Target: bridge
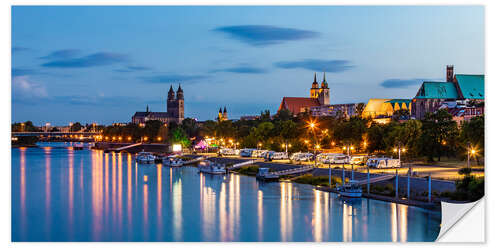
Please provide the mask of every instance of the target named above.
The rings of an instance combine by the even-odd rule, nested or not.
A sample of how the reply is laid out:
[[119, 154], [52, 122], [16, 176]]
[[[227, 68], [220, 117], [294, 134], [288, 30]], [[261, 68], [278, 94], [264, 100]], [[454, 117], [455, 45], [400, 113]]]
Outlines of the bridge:
[[12, 132], [12, 136], [14, 137], [29, 136], [42, 136], [46, 137], [53, 136], [71, 136], [69, 135], [78, 136], [87, 136], [100, 135], [100, 133], [96, 132]]

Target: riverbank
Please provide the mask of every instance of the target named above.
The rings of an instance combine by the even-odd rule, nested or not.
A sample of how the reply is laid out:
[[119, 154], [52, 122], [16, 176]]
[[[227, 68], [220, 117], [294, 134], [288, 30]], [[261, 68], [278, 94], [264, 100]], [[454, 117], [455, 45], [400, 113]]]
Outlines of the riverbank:
[[[400, 175], [398, 179], [398, 190], [399, 198], [395, 198], [395, 178], [388, 180], [370, 184], [370, 193], [367, 192], [367, 187], [363, 185], [363, 197], [373, 199], [407, 205], [420, 207], [433, 210], [440, 210], [440, 201], [455, 202], [443, 196], [455, 191], [455, 182], [451, 181], [432, 179], [431, 186], [431, 202], [428, 202], [428, 178], [412, 177], [405, 175]], [[281, 179], [303, 184], [308, 184], [319, 190], [330, 192], [336, 192], [336, 189], [328, 187], [329, 169], [320, 168], [316, 168], [309, 174], [314, 178], [301, 178], [297, 176], [287, 176]], [[258, 171], [261, 167], [269, 168], [271, 172], [303, 167], [305, 165], [301, 165], [286, 163], [279, 163], [259, 161], [252, 165], [244, 167], [239, 170], [235, 170], [234, 172], [245, 175], [251, 176], [255, 176]], [[250, 160], [249, 158], [221, 157], [211, 157], [208, 159], [229, 165], [244, 162]], [[352, 178], [358, 180], [362, 180], [367, 179], [367, 173], [352, 171], [346, 168], [344, 174], [347, 181]], [[342, 169], [331, 169], [332, 179], [332, 185], [341, 183], [342, 173]], [[384, 174], [370, 174], [370, 178], [375, 178]], [[410, 181], [410, 199], [407, 199], [408, 195], [407, 188]]]

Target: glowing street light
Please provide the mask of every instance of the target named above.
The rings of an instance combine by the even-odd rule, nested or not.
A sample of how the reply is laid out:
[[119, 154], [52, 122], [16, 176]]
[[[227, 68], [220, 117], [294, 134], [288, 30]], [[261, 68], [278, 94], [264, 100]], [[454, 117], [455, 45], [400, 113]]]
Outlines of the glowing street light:
[[129, 141], [133, 140], [132, 139], [132, 137], [130, 136], [126, 139]]
[[309, 125], [310, 129], [314, 129], [316, 126], [317, 125], [313, 122], [310, 122]]
[[467, 168], [470, 168], [470, 156], [474, 156], [476, 154], [476, 150], [475, 149], [471, 147], [470, 143], [468, 143], [467, 156]]
[[162, 137], [157, 137], [157, 141], [161, 141], [162, 139]]
[[316, 149], [320, 149], [320, 145], [318, 143], [315, 147]]

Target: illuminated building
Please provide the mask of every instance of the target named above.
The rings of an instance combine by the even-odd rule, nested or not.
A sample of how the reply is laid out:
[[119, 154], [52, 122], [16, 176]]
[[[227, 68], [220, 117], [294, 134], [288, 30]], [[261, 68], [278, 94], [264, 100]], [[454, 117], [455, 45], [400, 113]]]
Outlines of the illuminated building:
[[166, 123], [174, 122], [180, 124], [184, 118], [184, 97], [182, 88], [181, 89], [180, 83], [176, 94], [171, 86], [168, 93], [167, 104], [167, 112], [150, 112], [148, 105], [146, 108], [146, 112], [136, 112], [132, 117], [132, 123], [139, 124], [143, 124], [151, 120], [157, 120]]

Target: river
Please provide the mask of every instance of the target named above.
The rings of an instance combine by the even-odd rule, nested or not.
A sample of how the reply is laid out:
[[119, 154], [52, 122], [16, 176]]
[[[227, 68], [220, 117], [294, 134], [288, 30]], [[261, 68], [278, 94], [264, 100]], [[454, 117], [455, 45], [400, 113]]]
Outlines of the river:
[[335, 194], [315, 190], [312, 186], [288, 182], [262, 183], [251, 177], [235, 174], [224, 176], [215, 176], [199, 173], [195, 167], [170, 168], [159, 164], [137, 165], [132, 154], [105, 153], [99, 150], [73, 150], [70, 143], [44, 143], [35, 148], [12, 148], [12, 241], [335, 241], [386, 241], [390, 242], [423, 241], [434, 241], [439, 233], [441, 218], [441, 213], [415, 207], [363, 198], [351, 200], [342, 199]]

